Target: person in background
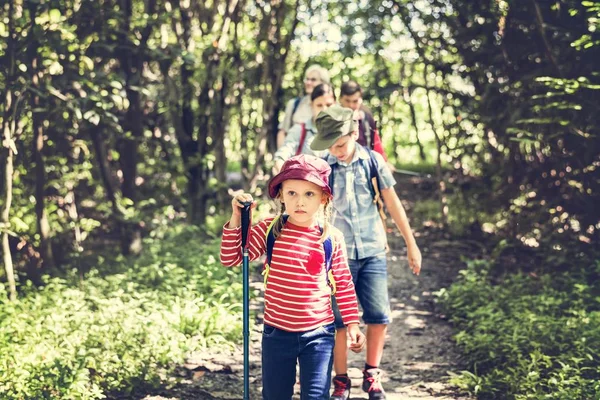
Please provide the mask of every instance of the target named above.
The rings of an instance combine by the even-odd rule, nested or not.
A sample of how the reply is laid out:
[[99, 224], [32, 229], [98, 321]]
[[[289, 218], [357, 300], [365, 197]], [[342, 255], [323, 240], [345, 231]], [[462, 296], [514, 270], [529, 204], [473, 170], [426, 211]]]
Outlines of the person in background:
[[311, 92], [310, 99], [311, 116], [304, 121], [293, 126], [289, 131], [284, 142], [274, 155], [274, 165], [273, 172], [277, 174], [285, 161], [294, 155], [305, 154], [320, 156], [324, 156], [323, 152], [314, 152], [310, 149], [310, 145], [316, 132], [314, 122], [318, 114], [335, 103], [335, 94], [331, 84], [323, 83], [316, 86]]
[[279, 124], [276, 142], [278, 148], [282, 145], [289, 129], [296, 124], [304, 122], [312, 116], [312, 112], [310, 103], [310, 95], [315, 87], [322, 83], [330, 84], [330, 76], [327, 70], [319, 65], [314, 64], [308, 67], [305, 73], [304, 80], [304, 96], [299, 96], [292, 99], [287, 102], [283, 121]]
[[373, 117], [363, 106], [363, 91], [360, 85], [354, 81], [350, 80], [343, 83], [340, 90], [340, 105], [351, 109], [355, 112], [354, 117], [358, 124], [359, 129], [357, 143], [365, 147], [367, 147], [381, 154], [387, 162], [387, 157], [385, 153], [377, 127], [376, 123]]

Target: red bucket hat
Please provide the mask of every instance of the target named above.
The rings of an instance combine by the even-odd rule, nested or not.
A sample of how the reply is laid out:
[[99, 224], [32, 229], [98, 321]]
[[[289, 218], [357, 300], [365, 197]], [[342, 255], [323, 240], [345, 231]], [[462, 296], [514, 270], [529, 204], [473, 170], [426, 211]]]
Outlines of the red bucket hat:
[[289, 159], [284, 163], [279, 173], [271, 179], [268, 186], [269, 194], [271, 198], [276, 198], [282, 183], [286, 180], [292, 179], [308, 181], [321, 187], [324, 192], [331, 196], [331, 190], [329, 186], [329, 176], [331, 172], [331, 168], [325, 160], [314, 156], [304, 154], [300, 154]]

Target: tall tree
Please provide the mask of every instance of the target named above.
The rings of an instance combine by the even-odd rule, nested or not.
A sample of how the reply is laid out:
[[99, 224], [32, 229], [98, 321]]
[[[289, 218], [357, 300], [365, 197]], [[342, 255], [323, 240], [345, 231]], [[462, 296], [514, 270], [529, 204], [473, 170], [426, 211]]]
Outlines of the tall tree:
[[4, 206], [2, 212], [0, 223], [2, 224], [2, 243], [3, 261], [9, 288], [9, 295], [11, 300], [16, 300], [17, 293], [15, 277], [11, 251], [9, 243], [10, 219], [10, 214], [13, 192], [13, 154], [17, 152], [14, 140], [14, 134], [18, 105], [13, 92], [13, 84], [15, 77], [16, 62], [15, 61], [15, 38], [14, 21], [15, 15], [14, 4], [11, 2], [8, 8], [8, 36], [6, 46], [6, 52], [2, 58], [5, 72], [5, 80], [2, 106], [3, 110], [2, 119], [2, 128], [3, 136], [1, 152], [5, 160], [3, 181]]
[[46, 206], [45, 192], [46, 188], [46, 178], [44, 153], [43, 153], [48, 122], [48, 106], [45, 100], [47, 81], [46, 71], [42, 64], [43, 59], [40, 53], [42, 45], [40, 39], [46, 27], [37, 25], [37, 20], [39, 13], [45, 11], [37, 2], [28, 2], [29, 17], [33, 27], [30, 33], [32, 37], [28, 49], [28, 63], [31, 73], [30, 105], [32, 114], [32, 126], [33, 132], [32, 151], [35, 174], [35, 209], [37, 217], [37, 225], [40, 238], [40, 251], [44, 268], [51, 268], [55, 265], [50, 234], [50, 226]]
[[[299, 1], [289, 3], [283, 0], [272, 0], [267, 3], [263, 3], [259, 9], [262, 14], [260, 20], [260, 29], [258, 33], [258, 52], [257, 56], [258, 66], [255, 77], [259, 83], [251, 92], [251, 97], [262, 99], [261, 125], [258, 129], [258, 134], [254, 139], [255, 146], [254, 157], [254, 168], [243, 172], [246, 180], [250, 183], [246, 186], [251, 189], [256, 188], [256, 179], [265, 174], [265, 157], [269, 149], [274, 147], [269, 144], [269, 140], [274, 140], [273, 129], [276, 112], [280, 107], [280, 98], [279, 94], [286, 68], [286, 62], [291, 49], [291, 44], [296, 33], [296, 29], [299, 23], [298, 15]], [[249, 165], [248, 160], [242, 160], [243, 165]], [[244, 128], [245, 134], [249, 131]], [[243, 138], [246, 143], [247, 138]]]
[[[128, 102], [126, 112], [121, 121], [124, 135], [120, 136], [118, 147], [120, 154], [119, 160], [121, 167], [122, 175], [121, 194], [129, 202], [128, 206], [135, 208], [138, 201], [136, 182], [138, 175], [138, 146], [143, 137], [144, 129], [144, 115], [142, 103], [141, 91], [144, 84], [143, 75], [147, 54], [147, 42], [155, 26], [157, 0], [144, 1], [141, 14], [148, 16], [146, 24], [138, 28], [132, 21], [134, 0], [119, 0], [118, 4], [121, 12], [121, 19], [117, 45], [115, 49], [120, 68], [125, 78], [125, 90]], [[124, 254], [138, 254], [142, 251], [141, 232], [139, 224], [134, 221], [129, 221], [122, 226], [125, 230], [122, 234], [122, 250]]]

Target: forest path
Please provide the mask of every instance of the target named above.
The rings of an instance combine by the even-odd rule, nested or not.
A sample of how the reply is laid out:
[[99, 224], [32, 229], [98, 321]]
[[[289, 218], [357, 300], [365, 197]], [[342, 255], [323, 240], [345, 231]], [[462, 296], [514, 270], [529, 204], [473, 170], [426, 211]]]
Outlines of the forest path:
[[[432, 227], [430, 223], [412, 218], [411, 223], [423, 256], [423, 267], [420, 276], [413, 275], [407, 265], [406, 250], [402, 237], [390, 223], [388, 230], [390, 250], [388, 254], [389, 290], [393, 321], [389, 326], [384, 354], [381, 367], [385, 372], [383, 383], [389, 400], [468, 399], [449, 384], [449, 373], [457, 373], [462, 369], [459, 356], [452, 339], [452, 328], [436, 307], [435, 292], [450, 285], [463, 265], [460, 258], [464, 254], [474, 256], [483, 252], [480, 243], [457, 240]], [[174, 385], [129, 398], [148, 400], [219, 399], [243, 399], [243, 351], [239, 349], [233, 354], [198, 354], [191, 357], [185, 366], [180, 369], [184, 378]], [[434, 181], [397, 175], [397, 189], [409, 216], [417, 201], [436, 198]], [[251, 333], [250, 378], [250, 400], [261, 399], [260, 339], [262, 323], [257, 323]], [[351, 353], [349, 364], [349, 373], [354, 383], [350, 399], [368, 399], [367, 394], [360, 389], [364, 352], [358, 355]], [[252, 286], [261, 287], [261, 275], [254, 274]], [[250, 306], [255, 310], [261, 310], [262, 306], [260, 297]], [[295, 399], [299, 399], [297, 384]]]

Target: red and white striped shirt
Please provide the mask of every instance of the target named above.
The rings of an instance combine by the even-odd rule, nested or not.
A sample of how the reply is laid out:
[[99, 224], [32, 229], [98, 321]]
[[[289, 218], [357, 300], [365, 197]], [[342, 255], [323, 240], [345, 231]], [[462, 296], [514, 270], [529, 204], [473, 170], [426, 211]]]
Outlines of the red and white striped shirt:
[[[321, 232], [319, 227], [299, 227], [287, 221], [274, 245], [269, 273], [264, 296], [264, 323], [286, 331], [297, 332], [308, 331], [333, 322], [334, 318], [331, 306], [331, 290], [327, 283], [325, 269], [323, 244], [319, 242]], [[354, 286], [348, 264], [343, 234], [333, 227], [331, 234], [333, 241], [332, 265], [331, 269], [336, 285], [335, 297], [345, 325], [359, 322], [358, 305]], [[223, 230], [220, 258], [224, 266], [237, 266], [242, 263], [241, 228], [229, 228], [227, 223]], [[252, 227], [248, 239], [250, 261], [255, 260], [266, 252], [266, 231], [273, 218], [269, 218]], [[320, 266], [313, 263], [315, 259], [322, 261]], [[313, 254], [309, 263], [309, 256], [316, 251], [320, 256]]]

